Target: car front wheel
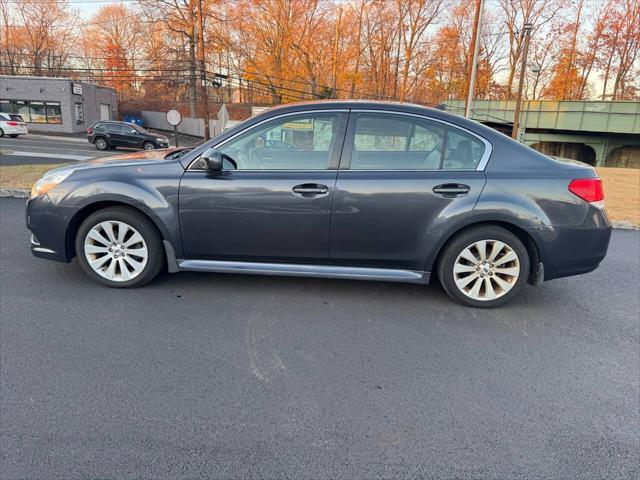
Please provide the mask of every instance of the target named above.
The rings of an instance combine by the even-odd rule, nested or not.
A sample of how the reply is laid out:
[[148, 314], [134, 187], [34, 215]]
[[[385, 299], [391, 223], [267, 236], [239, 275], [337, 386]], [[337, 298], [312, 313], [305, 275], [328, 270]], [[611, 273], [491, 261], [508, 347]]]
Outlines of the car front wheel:
[[146, 150], [153, 150], [155, 149], [155, 145], [151, 142], [145, 142], [143, 145], [143, 149]]
[[526, 282], [529, 272], [530, 264], [528, 252], [519, 238], [507, 230], [496, 226], [480, 226], [464, 231], [453, 239], [445, 248], [438, 264], [438, 276], [444, 289], [450, 297], [465, 305], [477, 307], [493, 307], [503, 304], [513, 298]]
[[110, 287], [131, 287], [140, 286], [152, 280], [161, 270], [164, 260], [164, 251], [161, 238], [154, 225], [146, 216], [132, 209], [124, 207], [114, 207], [101, 210], [89, 216], [81, 225], [77, 233], [75, 247], [81, 268], [90, 277]]

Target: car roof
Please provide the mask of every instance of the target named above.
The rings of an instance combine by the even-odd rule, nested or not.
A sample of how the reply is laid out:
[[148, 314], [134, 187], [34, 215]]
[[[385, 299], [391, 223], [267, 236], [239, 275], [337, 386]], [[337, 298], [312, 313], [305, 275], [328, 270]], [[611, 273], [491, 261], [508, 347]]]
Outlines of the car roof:
[[392, 112], [418, 115], [428, 117], [470, 130], [490, 140], [495, 139], [497, 132], [489, 127], [465, 117], [435, 108], [409, 103], [394, 101], [328, 99], [330, 100], [307, 101], [283, 104], [271, 108], [249, 119], [245, 125], [241, 124], [245, 128], [249, 125], [276, 115], [306, 111], [339, 110], [374, 110], [382, 112]]

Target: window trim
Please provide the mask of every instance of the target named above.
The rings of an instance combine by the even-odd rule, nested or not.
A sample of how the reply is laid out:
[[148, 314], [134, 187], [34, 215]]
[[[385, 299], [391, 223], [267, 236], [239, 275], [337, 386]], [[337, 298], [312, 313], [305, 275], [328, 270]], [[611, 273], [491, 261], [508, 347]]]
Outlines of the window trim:
[[[346, 134], [345, 145], [342, 152], [339, 170], [359, 172], [463, 172], [484, 171], [487, 165], [493, 149], [493, 147], [490, 141], [478, 134], [454, 123], [424, 115], [393, 110], [363, 109], [351, 109], [349, 127]], [[485, 146], [485, 150], [478, 164], [475, 169], [379, 169], [351, 170], [350, 166], [352, 153], [355, 141], [355, 131], [357, 122], [351, 118], [363, 113], [397, 115], [406, 116], [439, 123], [459, 130], [473, 136], [482, 142]], [[448, 127], [445, 131], [445, 140], [448, 135]], [[446, 143], [443, 149], [443, 155], [446, 148]]]
[[[336, 138], [332, 143], [329, 158], [329, 163], [327, 167], [323, 169], [300, 169], [296, 170], [280, 169], [250, 169], [236, 170], [239, 172], [268, 172], [272, 173], [276, 172], [323, 172], [337, 170], [341, 161], [341, 152], [343, 151], [349, 117], [350, 109], [319, 109], [315, 110], [307, 110], [292, 112], [271, 116], [246, 128], [227, 138], [217, 143], [212, 144], [207, 148], [219, 148], [239, 136], [249, 132], [258, 127], [264, 124], [283, 117], [331, 113], [341, 113], [346, 115], [342, 116], [338, 115], [338, 126], [335, 133]], [[205, 149], [190, 162], [185, 172], [201, 172], [205, 170], [193, 167], [197, 163]]]

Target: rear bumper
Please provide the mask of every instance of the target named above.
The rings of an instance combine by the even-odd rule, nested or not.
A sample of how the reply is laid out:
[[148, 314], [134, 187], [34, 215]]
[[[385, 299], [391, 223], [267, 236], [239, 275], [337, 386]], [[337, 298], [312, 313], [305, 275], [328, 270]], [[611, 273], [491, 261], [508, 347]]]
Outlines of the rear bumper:
[[23, 135], [28, 133], [27, 127], [25, 126], [12, 126], [4, 124], [0, 126], [1, 127], [5, 135]]
[[537, 243], [539, 248], [540, 260], [544, 265], [544, 281], [548, 280], [591, 272], [596, 269], [607, 254], [612, 228], [606, 211], [595, 207], [591, 206], [582, 225], [575, 227], [553, 227], [542, 234], [543, 238]]

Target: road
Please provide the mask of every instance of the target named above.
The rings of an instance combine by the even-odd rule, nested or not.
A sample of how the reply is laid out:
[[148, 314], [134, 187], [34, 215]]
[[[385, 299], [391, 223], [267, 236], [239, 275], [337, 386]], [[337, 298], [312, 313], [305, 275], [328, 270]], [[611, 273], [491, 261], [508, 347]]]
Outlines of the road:
[[609, 255], [598, 270], [588, 275], [552, 281], [539, 288], [527, 287], [514, 302], [495, 310], [475, 310], [453, 304], [438, 287], [332, 280], [184, 273], [163, 275], [147, 287], [133, 290], [108, 289], [88, 281], [75, 263], [63, 265], [30, 257], [22, 200], [4, 199], [0, 201], [1, 397], [0, 457], [2, 478], [176, 479], [181, 478], [460, 478], [639, 478], [640, 302], [638, 291], [640, 264], [640, 232], [614, 231]]
[[40, 164], [63, 163], [86, 160], [100, 156], [114, 155], [113, 151], [100, 152], [85, 140], [74, 138], [59, 138], [34, 135], [28, 135], [15, 138], [4, 137], [0, 138], [0, 165]]
[[[0, 166], [6, 165], [68, 163], [76, 161], [82, 161], [97, 157], [107, 156], [134, 151], [133, 149], [120, 148], [108, 151], [99, 151], [91, 144], [82, 138], [55, 137], [32, 134], [16, 138], [4, 137], [0, 138]], [[195, 144], [200, 139], [179, 135], [180, 146]], [[173, 145], [173, 137], [170, 141]]]

